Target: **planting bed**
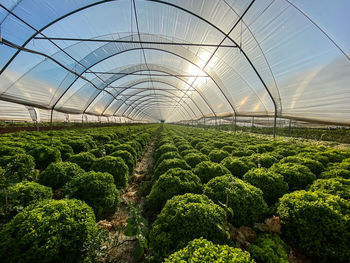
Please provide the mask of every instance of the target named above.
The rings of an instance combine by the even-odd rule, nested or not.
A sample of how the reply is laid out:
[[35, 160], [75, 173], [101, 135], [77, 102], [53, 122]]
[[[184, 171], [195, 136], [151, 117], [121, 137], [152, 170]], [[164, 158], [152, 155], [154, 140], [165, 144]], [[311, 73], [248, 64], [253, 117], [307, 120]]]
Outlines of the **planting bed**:
[[0, 262], [81, 262], [301, 262], [348, 262], [350, 253], [350, 149], [344, 146], [328, 146], [322, 143], [311, 143], [294, 139], [273, 139], [269, 137], [198, 128], [170, 125], [136, 125], [43, 132], [26, 132], [6, 134], [0, 137], [1, 214], [0, 253]]

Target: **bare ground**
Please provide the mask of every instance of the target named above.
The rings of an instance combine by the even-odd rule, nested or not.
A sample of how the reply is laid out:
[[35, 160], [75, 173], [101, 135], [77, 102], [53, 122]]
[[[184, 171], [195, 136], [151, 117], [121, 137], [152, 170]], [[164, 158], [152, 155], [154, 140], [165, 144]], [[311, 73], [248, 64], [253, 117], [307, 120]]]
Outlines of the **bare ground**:
[[140, 183], [151, 176], [154, 163], [153, 156], [155, 145], [155, 139], [147, 148], [144, 152], [141, 158], [137, 163], [133, 174], [129, 180], [130, 183], [126, 189], [120, 193], [121, 195], [121, 203], [115, 212], [104, 220], [97, 223], [109, 231], [109, 237], [110, 241], [115, 240], [120, 244], [116, 247], [110, 244], [106, 244], [108, 253], [107, 257], [100, 262], [136, 263], [134, 256], [134, 251], [138, 241], [134, 238], [123, 235], [123, 229], [127, 226], [126, 221], [128, 217], [128, 204], [132, 203], [136, 205], [140, 204], [144, 198], [138, 194]]

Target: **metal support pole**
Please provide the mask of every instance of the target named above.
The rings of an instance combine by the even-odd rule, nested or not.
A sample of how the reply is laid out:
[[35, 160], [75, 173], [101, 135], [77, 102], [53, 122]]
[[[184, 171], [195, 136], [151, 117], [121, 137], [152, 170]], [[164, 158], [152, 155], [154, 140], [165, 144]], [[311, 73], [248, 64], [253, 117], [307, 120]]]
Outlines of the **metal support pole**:
[[254, 116], [252, 117], [251, 126], [251, 132], [253, 132], [254, 124]]
[[82, 127], [84, 127], [84, 114], [82, 114]]
[[53, 128], [53, 109], [51, 109], [50, 118], [50, 130], [54, 129]]
[[235, 113], [234, 118], [234, 130], [236, 134], [237, 131], [237, 116]]
[[234, 130], [234, 116], [232, 116], [232, 130]]
[[277, 123], [277, 111], [275, 111], [274, 120], [273, 136], [274, 140], [276, 137]]
[[39, 131], [39, 122], [37, 120], [35, 121], [36, 125], [37, 131]]
[[288, 136], [291, 137], [291, 131], [292, 121], [293, 120], [289, 119], [289, 123], [288, 132]]

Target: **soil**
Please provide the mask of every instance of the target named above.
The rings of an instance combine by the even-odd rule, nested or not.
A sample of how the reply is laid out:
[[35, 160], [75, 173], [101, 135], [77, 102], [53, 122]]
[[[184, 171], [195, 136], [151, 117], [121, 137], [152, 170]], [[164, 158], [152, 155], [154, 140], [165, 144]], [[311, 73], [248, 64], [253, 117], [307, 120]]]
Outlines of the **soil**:
[[134, 263], [138, 262], [134, 258], [134, 251], [137, 244], [137, 239], [123, 235], [123, 229], [127, 226], [126, 221], [128, 217], [128, 204], [132, 203], [136, 205], [141, 205], [146, 197], [139, 194], [139, 188], [142, 181], [149, 179], [152, 174], [154, 162], [153, 155], [156, 138], [150, 143], [137, 163], [133, 174], [129, 180], [129, 185], [124, 191], [120, 192], [121, 196], [121, 203], [113, 214], [98, 222], [98, 224], [109, 231], [109, 239], [118, 241], [120, 245], [113, 248], [107, 244], [108, 258], [100, 261], [103, 262]]

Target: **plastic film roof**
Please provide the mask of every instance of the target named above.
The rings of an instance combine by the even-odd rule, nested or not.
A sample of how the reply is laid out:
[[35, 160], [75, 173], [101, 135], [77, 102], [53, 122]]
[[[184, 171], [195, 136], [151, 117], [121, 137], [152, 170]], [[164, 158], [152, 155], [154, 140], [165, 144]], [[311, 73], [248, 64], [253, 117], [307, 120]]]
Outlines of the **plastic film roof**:
[[0, 58], [0, 119], [31, 119], [30, 107], [41, 111], [44, 119], [66, 120], [67, 116], [79, 116], [83, 115], [113, 118], [123, 118], [140, 121], [167, 121], [196, 120], [204, 117], [239, 116], [281, 117], [344, 124], [350, 124], [350, 35], [348, 31], [350, 24], [350, 0], [331, 1], [327, 0], [174, 0], [104, 0], [100, 1], [84, 0], [2, 0], [0, 4], [0, 27], [1, 31]]

